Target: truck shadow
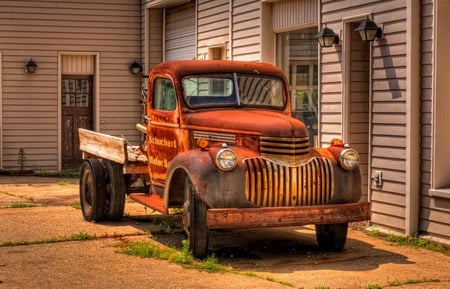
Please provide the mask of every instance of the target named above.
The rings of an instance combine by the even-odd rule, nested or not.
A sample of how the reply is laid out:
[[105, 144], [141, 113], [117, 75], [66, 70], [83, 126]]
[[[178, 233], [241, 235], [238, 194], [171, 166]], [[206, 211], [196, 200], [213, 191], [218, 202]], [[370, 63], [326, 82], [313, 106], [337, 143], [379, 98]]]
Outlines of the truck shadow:
[[[395, 247], [388, 251], [378, 248], [373, 245], [383, 241], [369, 237], [362, 232], [354, 230], [349, 230], [349, 234], [345, 248], [342, 252], [326, 252], [319, 249], [316, 243], [314, 226], [305, 226], [301, 227], [269, 228], [240, 230], [214, 230], [210, 232], [209, 254], [215, 256], [220, 264], [230, 266], [235, 270], [242, 271], [285, 273], [297, 271], [318, 270], [365, 271], [376, 269], [385, 264], [412, 264], [407, 256], [394, 252]], [[148, 215], [145, 219], [139, 218], [140, 222], [152, 222], [151, 233], [155, 240], [163, 245], [181, 249], [181, 241], [186, 237], [180, 225], [181, 221], [181, 216], [159, 216], [155, 218]]]

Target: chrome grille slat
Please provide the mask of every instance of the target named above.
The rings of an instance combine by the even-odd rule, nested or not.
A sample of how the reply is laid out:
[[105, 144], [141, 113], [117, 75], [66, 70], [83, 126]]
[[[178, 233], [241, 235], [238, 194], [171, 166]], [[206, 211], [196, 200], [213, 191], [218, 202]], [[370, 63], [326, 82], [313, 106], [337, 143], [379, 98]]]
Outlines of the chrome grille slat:
[[236, 142], [236, 136], [233, 134], [222, 133], [205, 131], [194, 131], [193, 134], [194, 140], [202, 139], [206, 139], [211, 141], [224, 142], [228, 144], [235, 144]]
[[330, 199], [333, 188], [333, 174], [331, 161], [325, 158], [321, 158], [315, 157], [307, 163], [301, 166], [288, 166], [265, 159], [261, 158], [253, 158], [245, 160], [246, 168], [245, 182], [246, 186], [245, 194], [249, 202], [257, 206], [269, 207], [317, 205], [326, 204]]
[[263, 157], [266, 157], [286, 161], [284, 160], [289, 160], [294, 162], [303, 160], [310, 152], [310, 142], [309, 137], [276, 137], [260, 136], [260, 152]]
[[306, 154], [310, 151], [309, 147], [305, 149], [290, 149], [285, 147], [283, 148], [269, 148], [265, 147], [267, 148], [261, 148], [261, 153], [269, 154], [270, 153], [282, 154], [284, 155], [288, 154], [293, 155]]

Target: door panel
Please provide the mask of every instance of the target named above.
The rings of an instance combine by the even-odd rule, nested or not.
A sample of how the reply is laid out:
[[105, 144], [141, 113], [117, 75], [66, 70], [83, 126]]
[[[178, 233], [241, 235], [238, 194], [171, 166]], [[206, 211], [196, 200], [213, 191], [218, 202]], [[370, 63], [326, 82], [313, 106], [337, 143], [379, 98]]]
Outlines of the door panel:
[[78, 128], [93, 129], [93, 76], [73, 76], [63, 75], [62, 78], [62, 148], [62, 164], [64, 168], [78, 166], [81, 162], [81, 154], [79, 147]]
[[151, 174], [153, 184], [158, 184], [163, 186], [167, 171], [171, 161], [181, 150], [180, 135], [180, 130], [178, 118], [177, 101], [174, 86], [171, 80], [164, 78], [157, 78], [152, 81], [150, 89], [152, 93], [150, 108], [150, 129], [148, 130], [147, 141], [148, 148], [149, 170]]

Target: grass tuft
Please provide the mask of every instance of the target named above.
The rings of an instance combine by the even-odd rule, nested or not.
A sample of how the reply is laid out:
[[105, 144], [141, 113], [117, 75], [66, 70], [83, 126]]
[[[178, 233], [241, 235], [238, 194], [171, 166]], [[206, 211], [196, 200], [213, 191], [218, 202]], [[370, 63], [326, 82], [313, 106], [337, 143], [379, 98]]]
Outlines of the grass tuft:
[[442, 244], [434, 242], [430, 240], [422, 238], [407, 236], [397, 236], [393, 234], [383, 234], [376, 230], [372, 230], [365, 233], [368, 234], [366, 235], [373, 237], [381, 239], [386, 241], [394, 245], [404, 246], [408, 246], [416, 248], [421, 248], [450, 255], [450, 246], [446, 246]]
[[376, 284], [370, 284], [368, 285], [367, 285], [366, 289], [381, 289], [384, 288], [380, 285]]
[[10, 208], [28, 208], [35, 207], [38, 205], [31, 203], [15, 203], [11, 205]]

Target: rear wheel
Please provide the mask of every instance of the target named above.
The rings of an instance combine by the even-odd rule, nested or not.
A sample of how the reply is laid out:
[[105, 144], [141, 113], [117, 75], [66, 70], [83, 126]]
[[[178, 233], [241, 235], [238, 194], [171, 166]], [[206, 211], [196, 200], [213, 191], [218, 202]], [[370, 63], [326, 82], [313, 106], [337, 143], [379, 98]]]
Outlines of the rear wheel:
[[89, 159], [82, 162], [80, 173], [80, 203], [84, 219], [88, 221], [97, 221], [103, 219], [104, 215], [105, 201], [105, 191], [104, 172], [103, 167], [99, 160], [95, 159]]
[[123, 166], [117, 163], [109, 161], [104, 161], [104, 163], [106, 174], [105, 180], [106, 184], [105, 188], [106, 190], [106, 198], [105, 215], [106, 219], [113, 221], [120, 221], [122, 218], [124, 213], [125, 203], [126, 188], [125, 179], [123, 172]]
[[185, 185], [185, 202], [183, 208], [183, 220], [185, 229], [188, 236], [190, 249], [194, 257], [201, 258], [207, 257], [208, 243], [209, 240], [206, 219], [207, 206], [199, 197], [194, 187], [188, 178]]
[[326, 224], [316, 225], [316, 236], [317, 242], [319, 246], [322, 250], [331, 251], [341, 251], [344, 247], [347, 239], [348, 223], [341, 223], [337, 224]]

